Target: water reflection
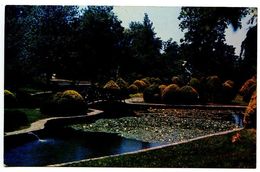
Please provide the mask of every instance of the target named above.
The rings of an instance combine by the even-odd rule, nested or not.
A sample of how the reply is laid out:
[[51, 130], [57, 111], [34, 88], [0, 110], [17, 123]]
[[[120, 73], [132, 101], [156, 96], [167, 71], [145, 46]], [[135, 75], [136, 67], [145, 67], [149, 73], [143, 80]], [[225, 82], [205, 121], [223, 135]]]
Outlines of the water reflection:
[[44, 142], [40, 142], [36, 140], [14, 148], [11, 148], [5, 151], [4, 157], [4, 161], [7, 166], [41, 166], [53, 164], [80, 160], [88, 158], [105, 156], [108, 155], [119, 154], [128, 152], [135, 151], [160, 145], [159, 143], [149, 143], [131, 139], [127, 139], [119, 136], [110, 135], [113, 136], [109, 139], [107, 139], [110, 134], [103, 133], [104, 138], [96, 136], [87, 138], [85, 137], [76, 139], [76, 140], [73, 139], [51, 138], [44, 139]]

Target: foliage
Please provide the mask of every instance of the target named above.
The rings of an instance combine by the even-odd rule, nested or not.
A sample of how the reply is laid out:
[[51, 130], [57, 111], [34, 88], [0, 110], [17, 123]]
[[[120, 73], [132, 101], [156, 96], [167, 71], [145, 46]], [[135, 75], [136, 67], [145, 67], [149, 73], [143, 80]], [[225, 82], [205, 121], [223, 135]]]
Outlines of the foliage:
[[29, 124], [28, 121], [28, 119], [25, 113], [21, 111], [17, 110], [15, 110], [5, 109], [4, 114], [4, 131], [6, 132], [16, 130], [23, 126], [25, 126]]
[[159, 85], [160, 93], [161, 96], [163, 92], [163, 91], [167, 86], [168, 85], [161, 84], [163, 85]]
[[158, 85], [154, 84], [146, 88], [145, 89], [143, 93], [143, 98], [145, 102], [159, 102], [161, 100], [160, 89]]
[[180, 87], [184, 85], [184, 82], [180, 76], [173, 76], [171, 79], [172, 83], [178, 85]]
[[251, 99], [247, 107], [244, 115], [244, 119], [243, 121], [246, 128], [256, 128], [256, 115], [257, 99], [257, 95], [255, 90], [252, 95]]
[[239, 8], [207, 7], [182, 7], [180, 14], [178, 18], [180, 21], [180, 27], [182, 31], [186, 31], [182, 42], [183, 52], [181, 49], [181, 56], [186, 58], [187, 61], [192, 64], [193, 72], [199, 74], [209, 75], [216, 74], [222, 77], [234, 77], [236, 73], [235, 72], [235, 63], [237, 59], [234, 52], [234, 47], [226, 44], [225, 41], [225, 30], [230, 23], [232, 25], [234, 30], [236, 30], [241, 27], [241, 19], [248, 14], [248, 8]]
[[[134, 72], [148, 76], [150, 75], [154, 76], [158, 76], [158, 74], [160, 67], [158, 70], [157, 62], [160, 56], [160, 50], [162, 46], [162, 42], [160, 38], [156, 37], [156, 33], [155, 33], [152, 21], [151, 21], [146, 13], [145, 12], [143, 22], [131, 22], [129, 25], [129, 29], [125, 29], [125, 46], [128, 51], [125, 55], [128, 59], [129, 59], [125, 65], [125, 68], [127, 68], [129, 72]], [[130, 69], [126, 66], [134, 66], [134, 68]]]
[[174, 84], [171, 84], [169, 85], [163, 90], [162, 95], [162, 100], [166, 103], [178, 103], [179, 101], [179, 91], [180, 89], [178, 85]]
[[201, 91], [201, 83], [199, 79], [192, 77], [194, 78], [191, 78], [188, 84], [188, 85], [192, 87], [199, 92]]
[[252, 95], [256, 88], [256, 78], [254, 77], [252, 78], [247, 80], [242, 86], [239, 91], [239, 93], [243, 96], [243, 100], [247, 102], [249, 102], [250, 99]]
[[112, 80], [109, 81], [105, 84], [103, 88], [107, 90], [120, 90], [120, 88], [116, 82]]
[[17, 100], [15, 94], [8, 90], [4, 90], [4, 104], [5, 108], [9, 108], [17, 106]]
[[197, 103], [199, 99], [199, 95], [198, 92], [192, 87], [187, 85], [182, 87], [181, 87], [179, 91], [179, 102], [183, 104], [192, 104]]
[[128, 88], [129, 95], [130, 94], [134, 94], [139, 92], [137, 91], [139, 91], [137, 86], [135, 84], [131, 84]]
[[242, 42], [240, 56], [239, 63], [240, 61], [240, 70], [241, 70], [240, 74], [240, 78], [243, 80], [250, 77], [251, 76], [256, 74], [257, 72], [257, 25], [256, 25], [248, 29], [248, 31], [245, 40]]
[[234, 86], [235, 86], [233, 81], [229, 80], [225, 81], [222, 85], [222, 102], [227, 103], [229, 103], [235, 98], [236, 94], [236, 90]]
[[41, 108], [41, 112], [44, 114], [57, 115], [77, 115], [86, 113], [87, 107], [87, 106], [84, 99], [77, 91], [73, 90], [67, 90], [65, 91], [56, 93], [51, 100], [47, 101]]
[[138, 91], [143, 91], [148, 85], [148, 84], [141, 80], [136, 80], [132, 83], [138, 87]]
[[211, 76], [207, 77], [206, 87], [208, 101], [214, 102], [218, 102], [221, 101], [221, 95], [222, 87], [222, 83], [219, 77], [217, 76]]
[[127, 89], [129, 85], [123, 78], [118, 78], [116, 81], [116, 83], [120, 88], [121, 89]]

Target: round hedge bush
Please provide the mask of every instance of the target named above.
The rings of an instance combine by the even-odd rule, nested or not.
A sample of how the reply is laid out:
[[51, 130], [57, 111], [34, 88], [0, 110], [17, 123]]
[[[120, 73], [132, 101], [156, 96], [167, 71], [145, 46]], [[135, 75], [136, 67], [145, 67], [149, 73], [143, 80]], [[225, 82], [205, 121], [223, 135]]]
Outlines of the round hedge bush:
[[180, 89], [178, 85], [174, 84], [171, 84], [169, 85], [163, 90], [162, 95], [162, 100], [166, 103], [178, 103], [179, 95], [179, 91]]
[[199, 93], [201, 89], [201, 84], [199, 79], [195, 78], [191, 78], [188, 85], [192, 87], [198, 91]]
[[115, 81], [111, 80], [109, 81], [105, 84], [103, 88], [107, 90], [120, 90], [120, 87], [119, 86]]
[[17, 100], [15, 94], [8, 90], [4, 90], [4, 107], [7, 108], [12, 108], [17, 106]]
[[210, 76], [207, 78], [206, 87], [207, 97], [208, 101], [214, 102], [218, 102], [221, 101], [222, 97], [222, 83], [219, 77], [217, 76]]
[[226, 103], [230, 103], [234, 98], [236, 96], [236, 92], [234, 86], [234, 82], [230, 80], [225, 81], [222, 85], [222, 102]]
[[163, 91], [167, 86], [168, 85], [161, 84], [163, 85], [159, 85], [160, 93], [161, 96], [163, 92]]
[[136, 82], [135, 80], [133, 84], [137, 86], [138, 87], [138, 91], [144, 91], [144, 90], [148, 85], [148, 84], [141, 80], [136, 80]]
[[256, 113], [257, 99], [257, 95], [256, 91], [254, 91], [251, 98], [249, 103], [246, 109], [244, 116], [244, 120], [243, 121], [246, 129], [247, 128], [256, 128]]
[[127, 88], [129, 93], [129, 94], [133, 94], [138, 93], [138, 87], [136, 85], [132, 84]]
[[160, 100], [160, 90], [158, 85], [154, 84], [150, 86], [145, 89], [143, 93], [143, 97], [145, 102], [159, 102]]
[[29, 122], [27, 117], [25, 113], [21, 111], [17, 110], [12, 110], [8, 109], [10, 110], [4, 110], [4, 131], [7, 132], [16, 130], [23, 126], [25, 126], [29, 125]]
[[182, 79], [181, 78], [177, 76], [174, 76], [171, 78], [172, 84], [175, 84], [179, 86], [180, 87], [184, 85], [184, 83]]
[[86, 113], [87, 109], [87, 106], [84, 99], [77, 91], [73, 90], [67, 90], [65, 91], [56, 93], [50, 101], [43, 105], [43, 106], [41, 109], [42, 113], [54, 115], [78, 115]]
[[192, 87], [187, 85], [182, 87], [181, 87], [179, 91], [179, 99], [180, 103], [185, 104], [193, 104], [197, 103], [199, 99], [199, 95], [198, 92]]
[[116, 81], [116, 83], [119, 87], [121, 89], [127, 89], [129, 85], [123, 78], [118, 78]]
[[252, 95], [256, 88], [256, 81], [254, 77], [252, 78], [247, 80], [242, 86], [239, 91], [240, 95], [243, 96], [243, 100], [246, 102], [249, 102]]

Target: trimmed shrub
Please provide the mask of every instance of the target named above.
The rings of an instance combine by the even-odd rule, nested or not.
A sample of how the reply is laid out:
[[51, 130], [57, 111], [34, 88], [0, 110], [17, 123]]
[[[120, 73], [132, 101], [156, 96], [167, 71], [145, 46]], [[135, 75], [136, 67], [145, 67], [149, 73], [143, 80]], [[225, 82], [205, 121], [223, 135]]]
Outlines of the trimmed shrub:
[[54, 115], [60, 115], [58, 114], [67, 115], [76, 115], [83, 114], [86, 112], [87, 108], [84, 98], [76, 91], [72, 90], [67, 90], [65, 91], [56, 93], [50, 101], [45, 104], [44, 105], [41, 109], [42, 113], [44, 113]]
[[12, 131], [19, 129], [20, 127], [29, 125], [28, 119], [25, 113], [18, 110], [4, 110], [4, 130], [5, 132]]
[[179, 94], [179, 89], [180, 89], [178, 85], [174, 84], [171, 84], [165, 88], [162, 93], [162, 100], [166, 103], [176, 103], [178, 102]]
[[143, 97], [145, 102], [159, 102], [160, 100], [160, 90], [158, 85], [154, 84], [150, 86], [145, 89], [143, 93]]
[[107, 82], [103, 88], [107, 90], [120, 90], [120, 87], [119, 86], [115, 81], [111, 80]]
[[218, 76], [209, 76], [207, 79], [206, 85], [207, 97], [208, 101], [217, 102], [221, 101], [222, 96], [221, 91], [222, 93], [222, 83]]
[[246, 109], [244, 116], [244, 120], [243, 121], [246, 129], [247, 128], [256, 128], [256, 114], [257, 98], [257, 94], [255, 90], [252, 95], [251, 99]]
[[253, 78], [252, 78], [248, 80], [244, 83], [239, 91], [240, 95], [243, 96], [243, 100], [246, 102], [249, 102], [252, 95], [256, 88], [256, 80]]
[[196, 78], [191, 78], [188, 84], [190, 86], [197, 90], [199, 93], [201, 89], [201, 84], [199, 80]]
[[133, 94], [138, 93], [138, 87], [136, 85], [132, 84], [128, 87], [128, 90], [129, 94]]
[[16, 96], [12, 92], [8, 90], [4, 90], [4, 107], [7, 108], [12, 108], [17, 106], [17, 101]]
[[149, 77], [147, 77], [140, 80], [145, 82], [147, 86], [149, 86], [153, 83], [151, 83], [151, 78]]
[[120, 88], [121, 89], [127, 89], [129, 85], [124, 79], [120, 78], [119, 77], [116, 81], [116, 83]]
[[199, 95], [198, 92], [192, 87], [187, 85], [182, 87], [181, 87], [179, 91], [179, 99], [180, 103], [187, 104], [192, 104], [197, 103], [199, 99]]
[[222, 85], [222, 102], [227, 103], [231, 102], [235, 97], [236, 96], [236, 92], [234, 88], [234, 82], [230, 80], [225, 81]]
[[163, 90], [168, 86], [166, 85], [162, 85], [164, 84], [160, 85], [159, 84], [160, 94], [161, 96], [163, 92]]
[[144, 91], [144, 89], [149, 85], [144, 82], [145, 81], [140, 80], [136, 80], [136, 82], [135, 80], [133, 84], [137, 86], [138, 87], [138, 91]]
[[173, 76], [171, 80], [172, 82], [172, 84], [176, 84], [177, 85], [180, 87], [181, 87], [185, 84], [184, 83], [181, 78], [177, 76]]

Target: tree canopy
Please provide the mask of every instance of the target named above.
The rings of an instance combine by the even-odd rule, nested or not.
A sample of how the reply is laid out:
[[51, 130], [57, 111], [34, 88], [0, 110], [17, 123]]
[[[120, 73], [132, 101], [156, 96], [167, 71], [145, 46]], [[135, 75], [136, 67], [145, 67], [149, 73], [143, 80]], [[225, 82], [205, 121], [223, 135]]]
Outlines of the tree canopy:
[[[129, 79], [148, 76], [161, 77], [161, 78], [181, 75], [185, 72], [183, 64], [187, 62], [191, 71], [192, 75], [197, 76], [218, 75], [223, 78], [233, 79], [237, 72], [242, 73], [248, 71], [251, 75], [256, 72], [256, 26], [249, 29], [247, 36], [242, 45], [242, 51], [240, 57], [236, 56], [234, 51], [234, 47], [225, 43], [225, 29], [231, 24], [235, 31], [241, 27], [241, 19], [250, 12], [248, 8], [224, 8], [216, 7], [212, 8], [206, 7], [182, 7], [179, 17], [181, 30], [185, 33], [184, 37], [179, 45], [174, 39], [174, 35], [166, 41], [162, 41], [157, 35], [153, 23], [145, 12], [143, 21], [133, 21], [129, 24], [129, 28], [124, 28], [121, 21], [113, 11], [113, 7], [109, 6], [89, 6], [83, 9], [76, 6], [6, 6], [5, 15], [5, 85], [15, 85], [39, 82], [48, 82], [53, 73], [59, 77], [68, 79], [77, 80], [105, 81], [122, 77]], [[250, 20], [255, 21], [256, 15]]]

